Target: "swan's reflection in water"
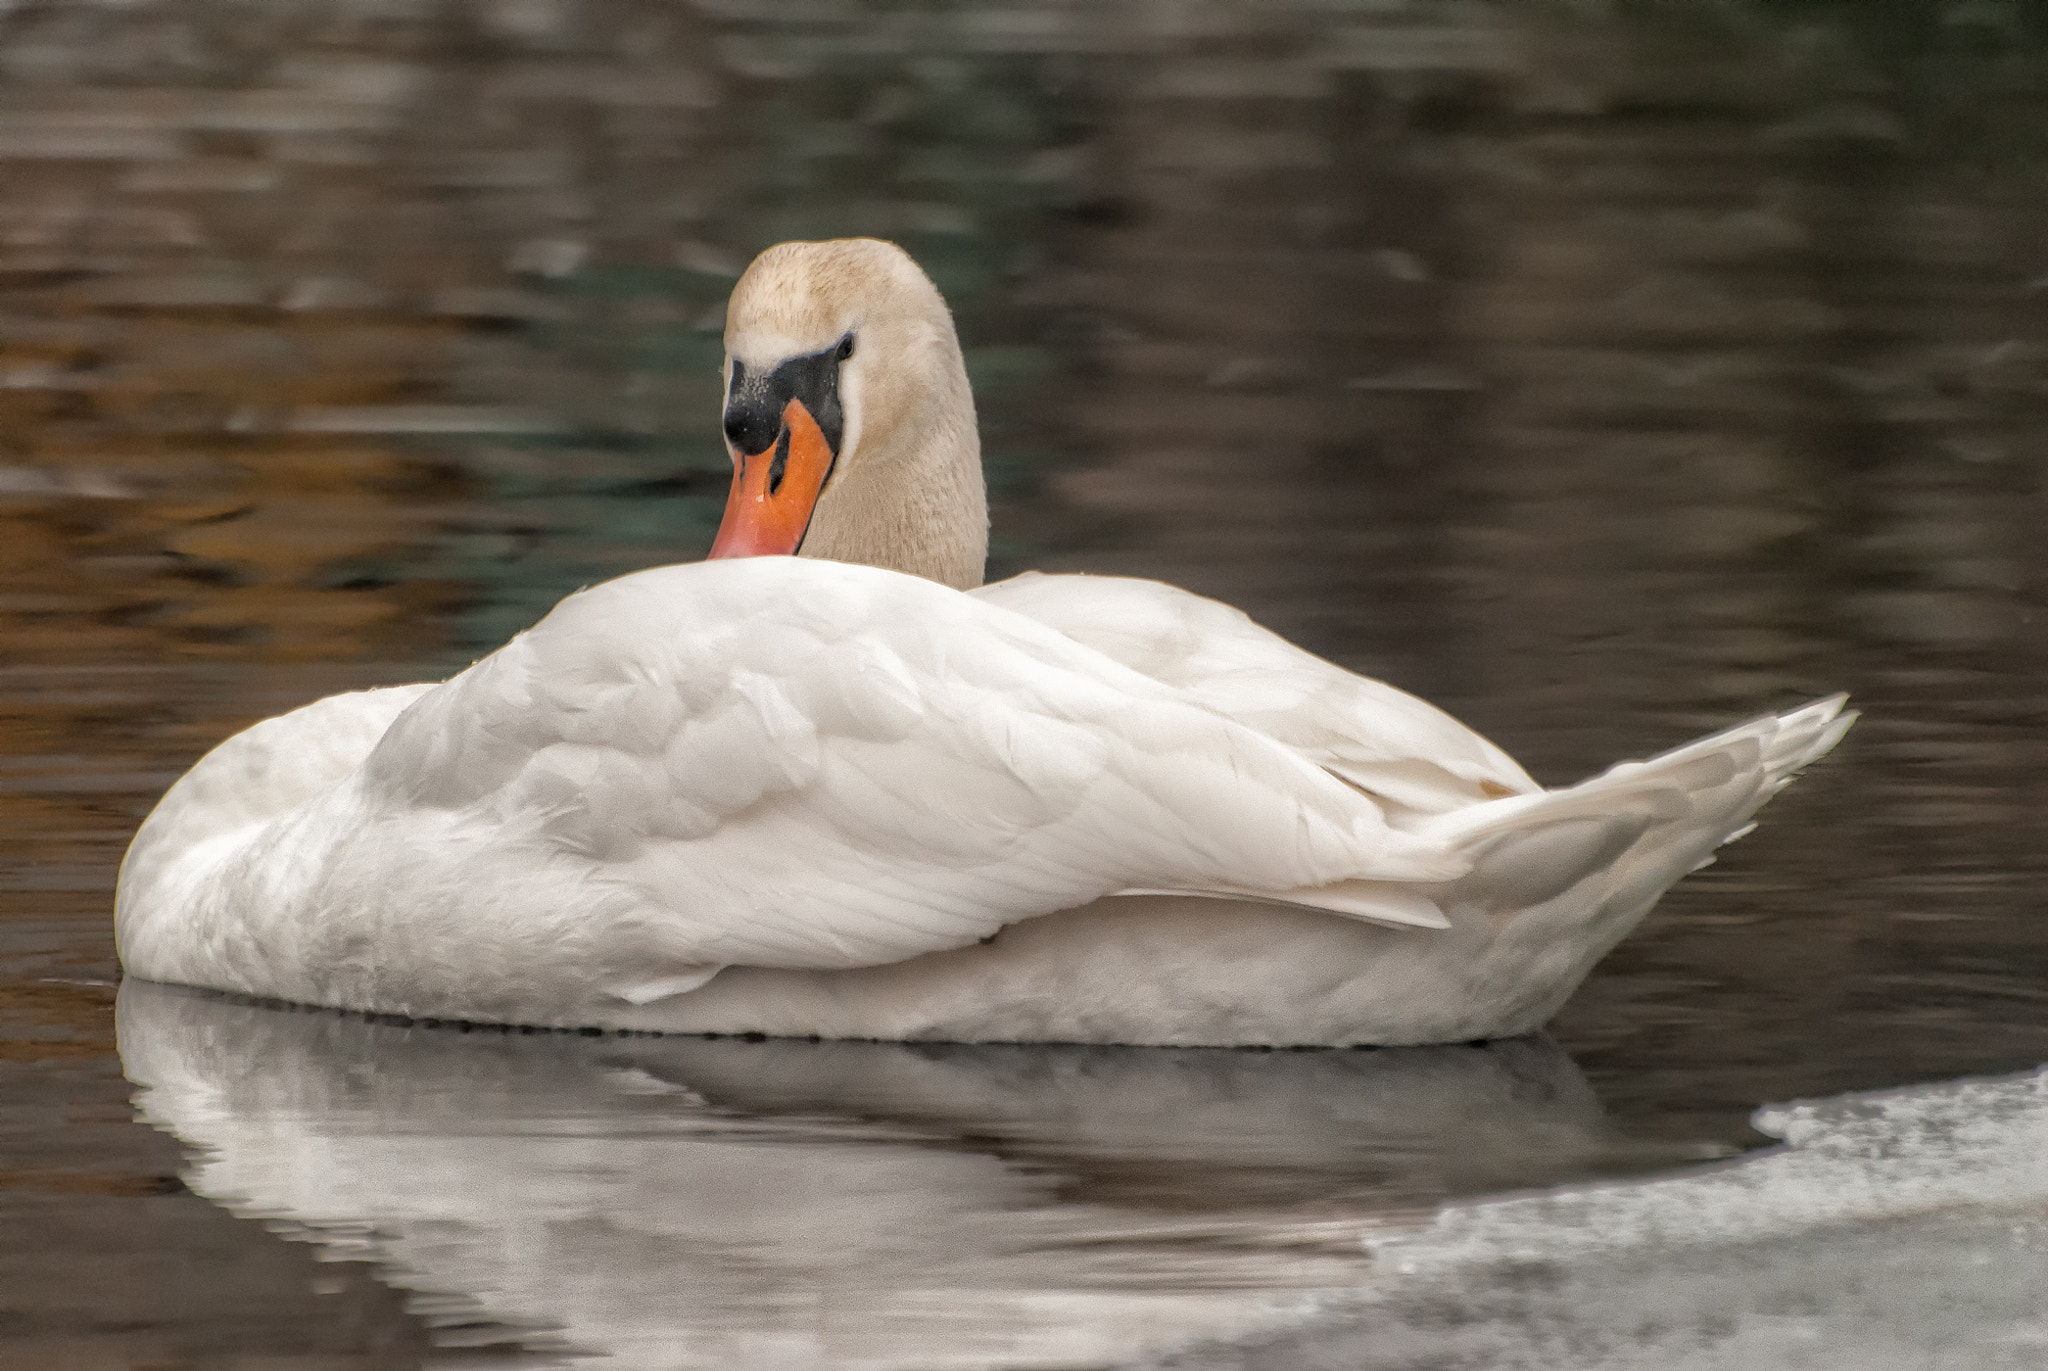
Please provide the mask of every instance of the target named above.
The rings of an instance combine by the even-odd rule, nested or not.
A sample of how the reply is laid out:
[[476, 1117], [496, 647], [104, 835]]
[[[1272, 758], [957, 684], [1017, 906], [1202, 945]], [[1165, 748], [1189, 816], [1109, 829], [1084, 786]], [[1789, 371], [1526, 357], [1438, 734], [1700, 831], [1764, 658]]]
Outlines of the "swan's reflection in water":
[[1662, 1159], [1617, 1140], [1569, 1058], [1543, 1039], [1451, 1048], [1297, 1052], [938, 1045], [524, 1035], [370, 1023], [332, 1013], [269, 1008], [130, 980], [119, 997], [120, 1049], [146, 1118], [194, 1147], [188, 1183], [210, 1199], [352, 1258], [378, 1260], [452, 1345], [606, 1356], [627, 1367], [1038, 1368], [1104, 1365], [1289, 1318], [1322, 1289], [1354, 1286], [1371, 1276], [1360, 1235], [1411, 1220], [1446, 1195], [1558, 1180]]

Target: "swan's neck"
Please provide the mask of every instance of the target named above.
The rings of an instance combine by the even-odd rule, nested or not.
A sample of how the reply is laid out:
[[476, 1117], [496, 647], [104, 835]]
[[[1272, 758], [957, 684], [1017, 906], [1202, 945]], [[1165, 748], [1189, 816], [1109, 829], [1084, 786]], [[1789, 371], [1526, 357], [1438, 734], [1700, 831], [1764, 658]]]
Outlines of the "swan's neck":
[[868, 435], [839, 464], [819, 501], [800, 550], [801, 556], [870, 565], [922, 577], [963, 590], [983, 584], [988, 532], [988, 510], [974, 410], [963, 370], [931, 388], [917, 412], [868, 426]]

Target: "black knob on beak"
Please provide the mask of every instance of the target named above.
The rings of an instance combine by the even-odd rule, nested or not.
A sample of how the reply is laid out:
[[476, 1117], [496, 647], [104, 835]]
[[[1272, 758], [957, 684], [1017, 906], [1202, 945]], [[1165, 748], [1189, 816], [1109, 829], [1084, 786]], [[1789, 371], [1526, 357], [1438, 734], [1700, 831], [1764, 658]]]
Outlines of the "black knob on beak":
[[751, 376], [745, 374], [740, 363], [736, 359], [723, 420], [725, 438], [737, 454], [750, 455], [765, 451], [775, 440], [782, 426], [782, 415], [789, 396], [776, 394], [783, 388], [775, 384], [780, 372]]
[[836, 455], [842, 438], [843, 414], [839, 393], [839, 368], [852, 351], [850, 334], [831, 348], [784, 361], [769, 373], [750, 374], [737, 358], [733, 362], [723, 423], [726, 438], [736, 453], [749, 456], [766, 450], [777, 438], [783, 428], [783, 415], [790, 399], [799, 400], [813, 417]]

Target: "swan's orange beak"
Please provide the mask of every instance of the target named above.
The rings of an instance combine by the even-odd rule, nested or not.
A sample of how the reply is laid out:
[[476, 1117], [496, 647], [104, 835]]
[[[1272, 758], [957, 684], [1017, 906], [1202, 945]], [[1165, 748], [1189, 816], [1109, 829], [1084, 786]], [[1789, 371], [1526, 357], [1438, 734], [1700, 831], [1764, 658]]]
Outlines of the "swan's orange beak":
[[774, 443], [752, 455], [734, 452], [735, 472], [727, 504], [709, 558], [722, 558], [795, 554], [803, 539], [836, 454], [804, 402], [792, 397], [782, 411], [782, 427]]

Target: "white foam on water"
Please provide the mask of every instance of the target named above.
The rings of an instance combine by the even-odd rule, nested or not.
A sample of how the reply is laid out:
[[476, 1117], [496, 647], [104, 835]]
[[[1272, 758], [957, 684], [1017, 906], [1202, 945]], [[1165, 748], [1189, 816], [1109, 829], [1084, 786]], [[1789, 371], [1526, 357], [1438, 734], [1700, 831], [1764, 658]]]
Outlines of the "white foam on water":
[[1310, 1326], [1248, 1344], [1210, 1348], [1163, 1363], [1188, 1370], [1298, 1371], [1486, 1368], [1490, 1371], [1750, 1371], [1975, 1371], [1996, 1367], [2048, 1368], [2048, 1071], [2001, 1079], [1969, 1080], [1764, 1109], [1756, 1122], [1785, 1146], [1709, 1169], [1664, 1179], [1589, 1186], [1450, 1207], [1429, 1230], [1373, 1243], [1378, 1277], [1359, 1295], [1329, 1300]]

